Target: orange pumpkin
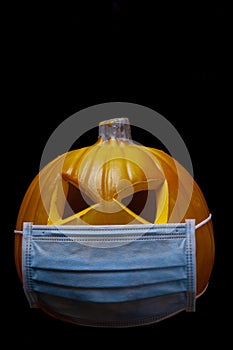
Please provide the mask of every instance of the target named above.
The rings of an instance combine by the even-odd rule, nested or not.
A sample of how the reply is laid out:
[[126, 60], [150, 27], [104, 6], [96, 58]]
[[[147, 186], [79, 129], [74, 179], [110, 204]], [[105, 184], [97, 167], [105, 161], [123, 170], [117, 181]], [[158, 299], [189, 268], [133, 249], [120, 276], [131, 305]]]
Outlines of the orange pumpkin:
[[[32, 222], [37, 225], [64, 225], [68, 224], [87, 225], [141, 224], [156, 223], [183, 222], [189, 218], [195, 218], [197, 224], [209, 217], [209, 209], [200, 188], [183, 166], [172, 157], [163, 151], [156, 149], [135, 144], [131, 139], [129, 122], [127, 118], [119, 118], [101, 122], [99, 126], [100, 136], [96, 143], [91, 146], [71, 151], [61, 155], [49, 163], [39, 172], [30, 185], [22, 201], [16, 224], [16, 230], [22, 230], [23, 222]], [[211, 220], [196, 230], [197, 295], [204, 291], [208, 283], [213, 267], [215, 250], [212, 221]], [[15, 238], [15, 261], [18, 274], [22, 282], [21, 255], [22, 240], [21, 235], [16, 233]], [[189, 197], [190, 187], [192, 192]]]

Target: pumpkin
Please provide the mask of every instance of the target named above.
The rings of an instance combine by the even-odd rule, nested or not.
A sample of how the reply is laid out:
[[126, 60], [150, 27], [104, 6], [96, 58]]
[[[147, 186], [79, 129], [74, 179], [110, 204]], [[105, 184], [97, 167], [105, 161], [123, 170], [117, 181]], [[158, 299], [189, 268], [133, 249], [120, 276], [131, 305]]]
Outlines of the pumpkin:
[[[197, 224], [209, 217], [209, 210], [202, 191], [189, 173], [183, 166], [167, 153], [161, 150], [137, 144], [132, 141], [129, 120], [125, 118], [117, 118], [104, 121], [99, 124], [99, 137], [96, 143], [90, 146], [70, 151], [59, 156], [45, 166], [34, 179], [25, 194], [19, 210], [16, 226], [16, 230], [22, 230], [23, 222], [32, 222], [36, 225], [113, 225], [118, 224], [122, 225], [135, 224], [182, 222], [189, 218], [194, 218]], [[197, 295], [203, 292], [207, 285], [212, 271], [214, 260], [214, 237], [212, 221], [210, 220], [196, 230], [196, 271]], [[15, 233], [15, 263], [19, 277], [22, 282], [22, 271], [21, 267], [22, 255], [22, 235]], [[191, 196], [188, 195], [191, 187]]]

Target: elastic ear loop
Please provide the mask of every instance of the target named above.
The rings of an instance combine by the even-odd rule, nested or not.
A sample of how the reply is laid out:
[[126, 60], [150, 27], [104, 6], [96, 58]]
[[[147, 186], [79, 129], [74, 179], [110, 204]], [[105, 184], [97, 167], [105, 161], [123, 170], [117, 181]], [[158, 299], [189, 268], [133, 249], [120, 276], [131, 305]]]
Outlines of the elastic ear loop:
[[202, 226], [206, 223], [211, 220], [212, 214], [209, 214], [209, 216], [198, 224], [196, 226], [195, 224], [195, 229], [197, 229]]

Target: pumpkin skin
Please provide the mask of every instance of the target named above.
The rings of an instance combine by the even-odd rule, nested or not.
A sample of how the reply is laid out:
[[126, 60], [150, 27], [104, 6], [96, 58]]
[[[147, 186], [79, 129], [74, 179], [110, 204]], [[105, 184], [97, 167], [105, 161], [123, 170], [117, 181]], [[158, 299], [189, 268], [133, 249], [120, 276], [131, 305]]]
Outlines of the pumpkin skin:
[[[184, 167], [168, 154], [160, 150], [135, 144], [130, 138], [130, 131], [127, 117], [100, 122], [100, 137], [94, 145], [71, 151], [59, 156], [44, 167], [34, 179], [27, 190], [21, 204], [16, 224], [16, 230], [22, 230], [23, 222], [32, 222], [36, 225], [92, 225], [137, 224], [183, 222], [187, 219], [195, 219], [197, 224], [206, 219], [210, 213], [204, 196], [198, 185]], [[196, 272], [197, 296], [203, 292], [207, 286], [213, 268], [215, 251], [213, 226], [211, 220], [196, 230]], [[15, 233], [15, 262], [18, 275], [22, 283], [22, 235]], [[138, 207], [148, 201], [148, 197], [151, 201], [145, 213], [142, 207], [138, 212]], [[187, 197], [191, 183], [193, 186], [190, 201]], [[129, 204], [134, 201], [134, 197], [140, 196], [133, 207]], [[117, 126], [119, 133], [113, 132], [113, 126]], [[184, 212], [184, 204], [188, 200], [188, 205]], [[147, 196], [143, 202], [146, 192]], [[179, 216], [183, 212], [182, 218]]]

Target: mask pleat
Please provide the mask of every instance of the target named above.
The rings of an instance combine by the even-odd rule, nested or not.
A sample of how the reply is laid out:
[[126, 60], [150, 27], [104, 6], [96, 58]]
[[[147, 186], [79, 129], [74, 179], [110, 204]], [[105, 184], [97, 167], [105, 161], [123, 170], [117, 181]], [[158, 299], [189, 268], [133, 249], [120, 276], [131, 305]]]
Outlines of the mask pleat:
[[185, 245], [183, 240], [177, 239], [170, 240], [166, 239], [146, 241], [140, 239], [120, 246], [109, 248], [97, 248], [72, 240], [64, 241], [57, 239], [53, 241], [44, 239], [34, 239], [31, 244], [31, 253], [34, 257], [31, 267], [31, 281], [34, 290], [73, 299], [80, 300], [103, 302], [126, 301], [130, 300], [148, 298], [166, 293], [175, 293], [179, 290], [185, 291], [187, 275], [185, 268]]

